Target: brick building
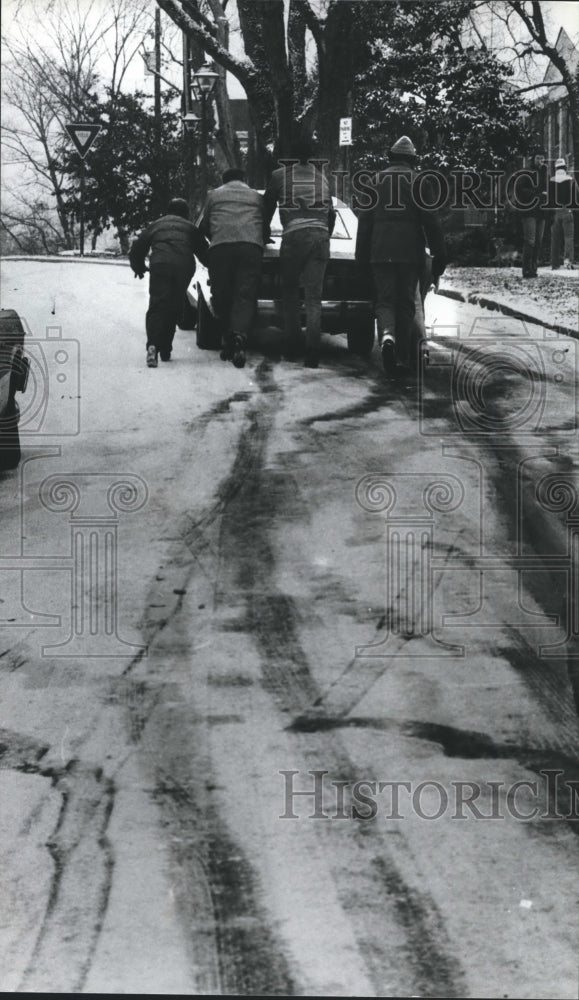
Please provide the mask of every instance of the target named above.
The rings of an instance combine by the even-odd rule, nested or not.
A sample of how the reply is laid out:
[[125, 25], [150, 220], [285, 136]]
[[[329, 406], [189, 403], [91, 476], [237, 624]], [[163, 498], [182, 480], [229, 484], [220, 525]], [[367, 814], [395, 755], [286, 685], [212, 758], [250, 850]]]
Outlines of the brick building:
[[[529, 123], [537, 138], [538, 143], [543, 145], [550, 165], [559, 157], [565, 158], [568, 170], [572, 170], [579, 166], [574, 164], [573, 145], [573, 122], [566, 90], [563, 85], [556, 85], [560, 79], [560, 73], [550, 62], [542, 82], [548, 86], [535, 101], [535, 109], [531, 115]], [[556, 48], [564, 57], [575, 76], [579, 70], [579, 51], [562, 27], [556, 41]]]

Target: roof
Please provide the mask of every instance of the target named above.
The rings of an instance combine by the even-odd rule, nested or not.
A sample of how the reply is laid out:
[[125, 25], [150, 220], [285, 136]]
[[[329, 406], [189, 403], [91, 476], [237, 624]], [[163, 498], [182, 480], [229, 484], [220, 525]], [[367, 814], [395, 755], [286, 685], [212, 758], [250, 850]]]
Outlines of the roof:
[[[556, 50], [561, 54], [570, 68], [572, 74], [575, 75], [579, 70], [579, 51], [563, 27], [561, 27], [555, 45]], [[558, 69], [554, 66], [552, 62], [549, 62], [543, 80], [543, 84], [550, 84], [559, 82], [561, 79], [561, 75]], [[559, 87], [549, 87], [549, 92], [545, 96], [545, 100], [549, 102], [558, 100], [567, 95], [567, 89], [562, 85]]]

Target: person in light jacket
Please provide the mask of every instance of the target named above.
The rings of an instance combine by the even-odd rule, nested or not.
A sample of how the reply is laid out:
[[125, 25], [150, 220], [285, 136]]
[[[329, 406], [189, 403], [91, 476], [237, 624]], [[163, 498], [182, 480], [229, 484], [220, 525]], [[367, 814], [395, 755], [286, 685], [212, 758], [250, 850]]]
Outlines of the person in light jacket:
[[295, 361], [301, 354], [300, 285], [304, 288], [306, 332], [305, 366], [316, 369], [319, 365], [323, 285], [330, 254], [330, 238], [335, 224], [336, 214], [328, 181], [314, 160], [314, 144], [306, 136], [295, 143], [288, 163], [273, 171], [265, 192], [266, 219], [269, 224], [278, 205], [283, 230], [280, 251], [280, 267], [282, 287], [286, 357]]
[[129, 263], [136, 277], [143, 278], [146, 270], [145, 260], [149, 254], [149, 305], [146, 317], [146, 330], [147, 344], [146, 365], [151, 368], [157, 368], [159, 355], [164, 362], [170, 361], [177, 322], [183, 314], [186, 290], [196, 268], [196, 256], [202, 264], [207, 264], [208, 243], [189, 219], [189, 206], [183, 198], [174, 198], [169, 202], [167, 214], [151, 223], [133, 242], [129, 255]]
[[268, 228], [265, 224], [263, 195], [248, 186], [242, 169], [230, 168], [222, 174], [222, 185], [209, 192], [200, 224], [201, 231], [209, 240], [209, 273], [213, 306], [221, 327], [222, 345], [221, 360], [231, 360], [236, 367], [241, 368], [245, 365], [245, 352], [248, 334], [255, 317], [262, 262], [263, 247], [267, 239]]
[[559, 269], [561, 265], [561, 250], [563, 250], [563, 266], [570, 270], [574, 265], [574, 214], [579, 206], [579, 191], [574, 177], [567, 173], [565, 159], [560, 158], [555, 161], [555, 171], [549, 182], [549, 207], [552, 211], [551, 246], [551, 266], [553, 270]]

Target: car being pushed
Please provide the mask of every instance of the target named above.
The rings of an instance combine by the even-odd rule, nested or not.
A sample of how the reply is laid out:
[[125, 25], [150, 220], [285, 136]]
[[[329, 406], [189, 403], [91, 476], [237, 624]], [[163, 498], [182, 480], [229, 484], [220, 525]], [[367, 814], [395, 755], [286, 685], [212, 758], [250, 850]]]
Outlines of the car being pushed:
[[[370, 356], [375, 340], [375, 324], [371, 275], [357, 264], [355, 258], [357, 219], [352, 209], [335, 198], [336, 221], [330, 242], [330, 256], [324, 280], [321, 317], [322, 334], [345, 334], [350, 351], [361, 356]], [[278, 209], [271, 221], [271, 241], [264, 249], [261, 279], [255, 323], [255, 328], [274, 327], [283, 328], [283, 311], [279, 255], [282, 235], [282, 228]], [[198, 309], [196, 344], [202, 349], [220, 350], [220, 329], [213, 309], [208, 271], [203, 265], [199, 264], [187, 291], [187, 297], [191, 305]], [[302, 325], [306, 324], [302, 289]]]
[[21, 455], [19, 428], [20, 411], [16, 397], [16, 392], [25, 392], [29, 373], [29, 361], [24, 352], [25, 331], [18, 315], [14, 310], [2, 309], [0, 313], [0, 472], [16, 468], [20, 461]]

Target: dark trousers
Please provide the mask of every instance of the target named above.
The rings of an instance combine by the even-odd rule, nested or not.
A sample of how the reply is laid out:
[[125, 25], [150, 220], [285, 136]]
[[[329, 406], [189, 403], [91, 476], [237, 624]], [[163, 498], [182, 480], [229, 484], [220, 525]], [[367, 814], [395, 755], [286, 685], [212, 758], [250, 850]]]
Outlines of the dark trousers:
[[419, 276], [419, 266], [413, 263], [397, 262], [371, 264], [375, 293], [375, 308], [380, 345], [386, 335], [394, 338], [398, 357], [404, 361], [411, 355], [411, 337], [416, 307], [416, 295]]
[[409, 360], [412, 361], [416, 355], [416, 350], [426, 338], [426, 333], [424, 303], [427, 294], [432, 284], [432, 258], [425, 254], [424, 263], [419, 273], [419, 280], [416, 287], [415, 298], [415, 312], [411, 330], [410, 341], [410, 355]]
[[543, 238], [545, 226], [545, 220], [534, 216], [525, 216], [521, 219], [523, 236], [522, 263], [522, 272], [524, 277], [534, 276], [537, 272], [538, 256]]
[[284, 317], [284, 327], [288, 345], [292, 351], [298, 349], [301, 333], [299, 289], [302, 283], [304, 290], [306, 325], [306, 348], [314, 352], [319, 349], [321, 334], [321, 307], [324, 277], [330, 255], [329, 248], [329, 234], [320, 228], [306, 228], [291, 230], [283, 235], [280, 251], [280, 261]]
[[262, 249], [258, 244], [239, 242], [219, 244], [209, 249], [209, 273], [213, 308], [222, 328], [222, 339], [225, 347], [233, 336], [240, 338], [243, 345], [245, 345], [248, 333], [254, 321], [261, 273]]
[[149, 288], [149, 305], [146, 317], [147, 346], [154, 345], [159, 351], [170, 351], [172, 346], [177, 323], [183, 315], [184, 303], [187, 287], [194, 272], [194, 265], [187, 268], [166, 264], [155, 264], [150, 267]]

